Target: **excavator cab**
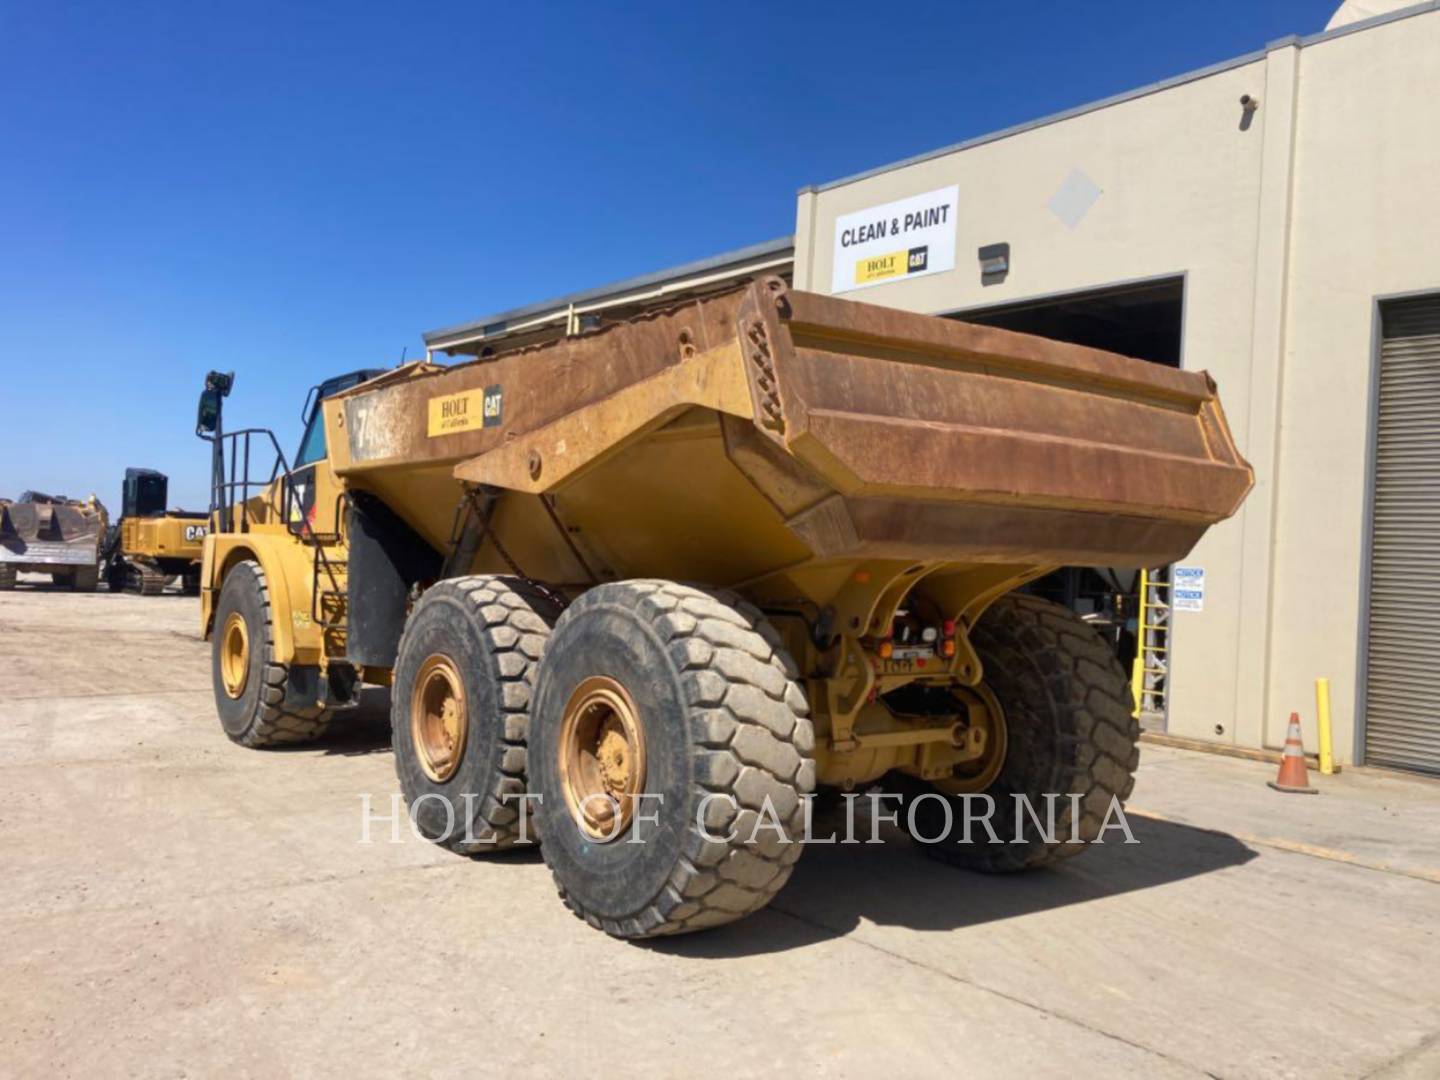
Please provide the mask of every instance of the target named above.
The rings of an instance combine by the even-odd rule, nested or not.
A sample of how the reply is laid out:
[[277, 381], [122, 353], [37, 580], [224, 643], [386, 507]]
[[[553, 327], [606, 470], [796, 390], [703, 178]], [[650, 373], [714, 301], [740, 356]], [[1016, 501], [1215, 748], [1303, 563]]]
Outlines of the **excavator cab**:
[[168, 480], [165, 475], [153, 469], [141, 468], [127, 468], [122, 488], [122, 518], [162, 517], [166, 510], [168, 491]]

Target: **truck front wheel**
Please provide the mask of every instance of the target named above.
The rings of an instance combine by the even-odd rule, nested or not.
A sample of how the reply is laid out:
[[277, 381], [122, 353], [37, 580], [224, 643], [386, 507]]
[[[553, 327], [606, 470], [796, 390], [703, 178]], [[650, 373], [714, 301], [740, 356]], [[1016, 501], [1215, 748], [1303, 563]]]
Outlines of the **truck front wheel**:
[[793, 662], [758, 608], [737, 598], [659, 580], [637, 580], [599, 585], [575, 600], [557, 624], [540, 667], [530, 745], [530, 784], [536, 795], [543, 854], [567, 907], [592, 926], [621, 938], [641, 938], [696, 930], [733, 921], [764, 906], [782, 888], [803, 848], [804, 798], [815, 788], [814, 733]]
[[247, 747], [259, 748], [304, 742], [318, 737], [328, 725], [332, 713], [319, 706], [290, 707], [284, 703], [291, 669], [275, 659], [272, 625], [272, 613], [265, 573], [258, 563], [247, 559], [237, 564], [226, 576], [217, 603], [212, 641], [212, 684], [222, 726], [230, 740]]

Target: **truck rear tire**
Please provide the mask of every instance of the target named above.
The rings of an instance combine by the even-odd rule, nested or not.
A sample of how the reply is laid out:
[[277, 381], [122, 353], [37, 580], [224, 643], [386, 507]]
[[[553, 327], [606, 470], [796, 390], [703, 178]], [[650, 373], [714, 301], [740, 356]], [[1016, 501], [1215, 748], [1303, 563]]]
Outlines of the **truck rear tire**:
[[15, 589], [17, 580], [17, 572], [14, 566], [5, 564], [0, 564], [0, 591], [7, 591]]
[[98, 590], [99, 580], [99, 566], [88, 566], [76, 568], [70, 579], [70, 587], [73, 591], [84, 592], [94, 592]]
[[426, 591], [407, 619], [398, 649], [391, 699], [392, 738], [397, 774], [416, 828], [433, 841], [463, 855], [499, 851], [536, 838], [533, 822], [523, 824], [528, 725], [535, 672], [559, 606], [529, 583], [514, 577], [478, 575], [442, 581]]
[[784, 885], [803, 849], [804, 799], [815, 787], [814, 734], [796, 670], [778, 635], [757, 608], [739, 598], [659, 580], [638, 580], [597, 585], [574, 602], [557, 623], [540, 667], [530, 738], [530, 779], [547, 863], [566, 906], [592, 926], [620, 938], [642, 938], [697, 930], [730, 922], [764, 907]]
[[212, 681], [221, 724], [230, 740], [250, 748], [263, 748], [311, 741], [323, 733], [332, 717], [330, 711], [320, 706], [288, 707], [284, 704], [290, 669], [275, 659], [272, 614], [265, 573], [258, 563], [247, 559], [235, 565], [225, 578], [217, 604], [212, 639]]
[[[1099, 834], [1114, 801], [1129, 798], [1139, 757], [1139, 724], [1132, 714], [1129, 687], [1120, 664], [1106, 642], [1070, 608], [1031, 596], [1012, 594], [995, 602], [977, 623], [971, 638], [984, 667], [985, 681], [1002, 707], [1009, 748], [998, 776], [983, 793], [995, 800], [992, 826], [1001, 843], [992, 843], [984, 826], [975, 818], [969, 844], [955, 842], [965, 808], [961, 798], [950, 795], [951, 815], [945, 816], [939, 788], [910, 784], [913, 804], [905, 809], [927, 853], [943, 861], [984, 872], [1011, 872], [1051, 864], [1084, 851]], [[1054, 828], [1049, 837], [1017, 806], [1015, 796], [1023, 794], [1048, 826], [1046, 794], [1054, 794]], [[1078, 825], [1072, 821], [1072, 794], [1080, 796]], [[944, 835], [947, 819], [957, 824], [951, 835]]]

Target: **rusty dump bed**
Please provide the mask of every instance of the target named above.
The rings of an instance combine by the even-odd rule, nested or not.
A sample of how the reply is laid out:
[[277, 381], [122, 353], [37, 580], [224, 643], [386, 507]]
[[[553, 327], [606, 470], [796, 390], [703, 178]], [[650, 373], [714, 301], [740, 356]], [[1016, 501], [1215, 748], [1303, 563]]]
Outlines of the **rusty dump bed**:
[[[454, 367], [411, 366], [326, 402], [332, 461], [349, 488], [371, 490], [438, 545], [461, 481], [543, 498], [572, 535], [577, 559], [604, 565], [609, 573], [744, 582], [805, 562], [878, 559], [1151, 566], [1182, 558], [1208, 526], [1234, 514], [1252, 483], [1252, 471], [1237, 451], [1209, 376], [1011, 332], [787, 289], [773, 278], [594, 333]], [[681, 535], [661, 543], [657, 529]]]
[[45, 570], [54, 567], [94, 567], [97, 562], [99, 545], [106, 527], [106, 517], [104, 507], [95, 500], [82, 501], [27, 492], [17, 501], [0, 499], [0, 563], [13, 564], [19, 569]]

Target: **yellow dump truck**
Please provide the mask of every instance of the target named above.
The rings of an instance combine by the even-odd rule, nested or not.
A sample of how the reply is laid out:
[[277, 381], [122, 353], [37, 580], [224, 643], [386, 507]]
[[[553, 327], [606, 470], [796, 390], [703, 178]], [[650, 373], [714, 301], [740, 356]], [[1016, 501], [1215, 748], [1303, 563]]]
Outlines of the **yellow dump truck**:
[[108, 585], [112, 592], [130, 592], [146, 596], [160, 595], [171, 581], [179, 577], [185, 595], [198, 595], [203, 542], [208, 529], [208, 513], [167, 508], [169, 478], [154, 469], [127, 468], [122, 493], [122, 517], [107, 535], [104, 557]]
[[[880, 786], [903, 796], [902, 820], [934, 855], [990, 872], [1046, 865], [1081, 850], [1132, 785], [1138, 737], [1124, 674], [1107, 646], [1077, 614], [1019, 590], [1057, 565], [1156, 566], [1183, 557], [1209, 526], [1235, 512], [1252, 483], [1207, 376], [1023, 335], [791, 290], [770, 278], [587, 333], [447, 367], [425, 363], [349, 376], [317, 389], [300, 459], [291, 468], [268, 431], [222, 432], [219, 412], [231, 378], [213, 374], [201, 399], [199, 433], [215, 442], [214, 531], [205, 539], [201, 612], [222, 726], [237, 743], [260, 747], [315, 737], [368, 684], [390, 685], [396, 771], [419, 830], [465, 854], [501, 849], [536, 836], [566, 904], [593, 926], [630, 939], [713, 927], [759, 909], [783, 886], [803, 848], [813, 794]], [[989, 795], [1001, 844], [948, 829], [975, 796]], [[1057, 806], [1054, 830], [1028, 816], [1017, 796]], [[279, 462], [251, 473], [256, 445]]]

